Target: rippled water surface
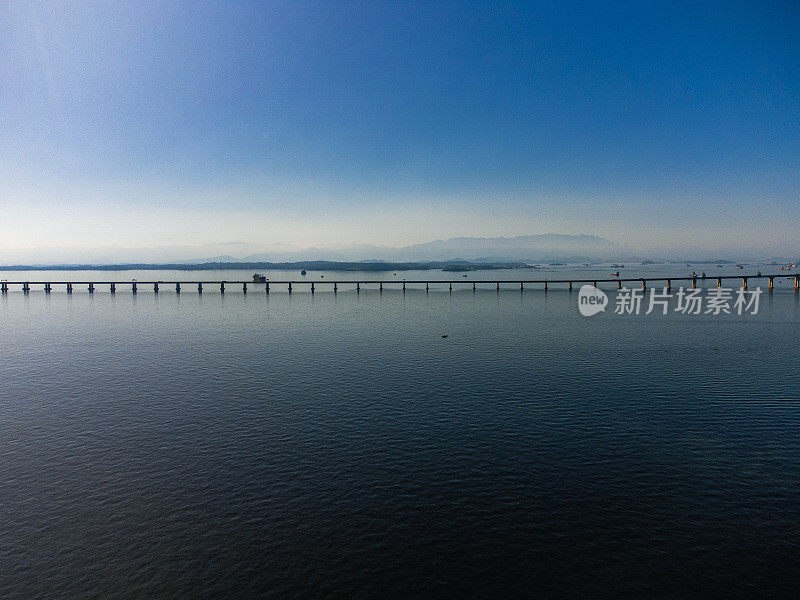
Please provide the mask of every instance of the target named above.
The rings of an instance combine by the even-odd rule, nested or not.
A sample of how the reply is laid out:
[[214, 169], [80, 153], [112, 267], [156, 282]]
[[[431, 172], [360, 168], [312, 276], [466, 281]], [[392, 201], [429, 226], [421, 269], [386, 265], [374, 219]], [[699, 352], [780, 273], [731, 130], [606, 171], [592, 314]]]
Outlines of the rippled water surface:
[[787, 597], [798, 589], [800, 561], [800, 301], [786, 282], [771, 296], [763, 295], [758, 316], [616, 315], [610, 310], [588, 319], [577, 314], [577, 293], [510, 290], [386, 290], [277, 294], [74, 293], [11, 292], [0, 297], [0, 590], [2, 598], [177, 597], [504, 597], [544, 595], [554, 597]]

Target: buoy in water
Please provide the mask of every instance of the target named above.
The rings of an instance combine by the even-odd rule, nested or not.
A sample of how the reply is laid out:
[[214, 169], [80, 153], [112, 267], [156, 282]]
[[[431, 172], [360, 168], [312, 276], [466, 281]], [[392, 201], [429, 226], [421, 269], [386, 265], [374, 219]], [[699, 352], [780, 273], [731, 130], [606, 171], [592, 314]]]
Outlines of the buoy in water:
[[443, 333], [441, 337], [443, 338], [447, 338], [448, 336], [449, 335], [445, 333], [444, 335]]

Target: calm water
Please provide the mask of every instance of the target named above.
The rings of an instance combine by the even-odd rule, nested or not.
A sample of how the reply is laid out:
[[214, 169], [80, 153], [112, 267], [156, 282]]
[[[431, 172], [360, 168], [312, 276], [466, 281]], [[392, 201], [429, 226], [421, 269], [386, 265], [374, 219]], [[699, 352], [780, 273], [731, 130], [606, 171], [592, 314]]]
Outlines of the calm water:
[[577, 314], [577, 295], [561, 291], [432, 290], [297, 294], [144, 293], [10, 293], [0, 298], [0, 598], [181, 597], [531, 597], [789, 597], [800, 583], [800, 300], [787, 282], [762, 301], [758, 316], [618, 316], [609, 311], [588, 319]]

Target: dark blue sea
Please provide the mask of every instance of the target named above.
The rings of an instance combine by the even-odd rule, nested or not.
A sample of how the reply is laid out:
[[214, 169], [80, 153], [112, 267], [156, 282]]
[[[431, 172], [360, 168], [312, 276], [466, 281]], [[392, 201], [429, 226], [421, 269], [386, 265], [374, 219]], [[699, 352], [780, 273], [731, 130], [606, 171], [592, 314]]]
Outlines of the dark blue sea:
[[0, 594], [1, 598], [574, 598], [789, 598], [800, 586], [800, 298], [786, 282], [762, 295], [758, 314], [615, 314], [612, 308], [590, 318], [579, 315], [577, 291], [506, 288], [414, 288], [318, 290], [230, 293], [140, 289], [135, 296], [128, 289], [24, 294], [16, 288], [0, 297]]

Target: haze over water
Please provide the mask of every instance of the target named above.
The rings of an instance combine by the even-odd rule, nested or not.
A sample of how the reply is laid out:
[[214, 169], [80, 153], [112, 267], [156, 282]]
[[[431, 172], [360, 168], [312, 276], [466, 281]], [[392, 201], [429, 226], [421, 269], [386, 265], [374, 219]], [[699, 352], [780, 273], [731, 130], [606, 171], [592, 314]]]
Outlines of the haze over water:
[[330, 293], [182, 293], [73, 293], [11, 292], [0, 297], [0, 507], [0, 597], [388, 597], [557, 595], [601, 597], [789, 596], [797, 586], [800, 453], [799, 299], [787, 284], [762, 296], [759, 315], [614, 315], [612, 309], [588, 319], [579, 315], [576, 292], [444, 288]]

